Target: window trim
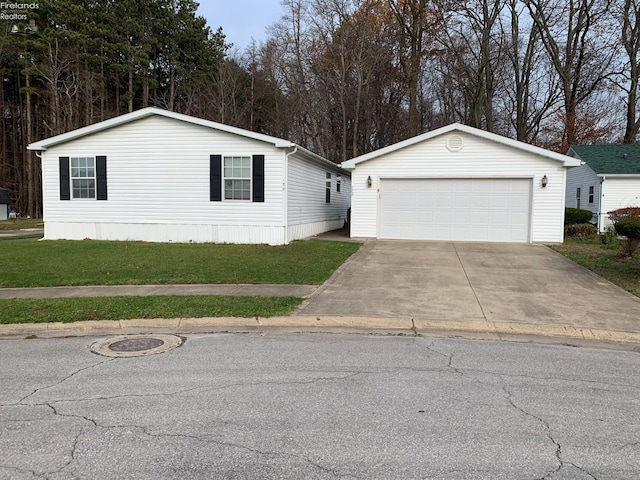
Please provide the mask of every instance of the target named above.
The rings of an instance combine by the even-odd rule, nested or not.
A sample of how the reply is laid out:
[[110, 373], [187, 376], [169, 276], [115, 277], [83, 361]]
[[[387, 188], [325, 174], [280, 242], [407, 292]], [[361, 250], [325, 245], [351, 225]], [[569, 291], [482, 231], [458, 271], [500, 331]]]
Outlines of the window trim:
[[[253, 188], [254, 182], [253, 173], [253, 156], [251, 155], [241, 154], [243, 155], [222, 155], [221, 168], [221, 183], [222, 181], [221, 198], [223, 202], [232, 202], [249, 203], [253, 202]], [[228, 178], [225, 174], [225, 161], [228, 159], [235, 159], [233, 158], [248, 159], [249, 177], [238, 177], [232, 176]], [[248, 200], [244, 198], [240, 199], [227, 198], [226, 191], [227, 193], [227, 187], [226, 182], [229, 181], [248, 181], [249, 183], [248, 192], [249, 196]], [[244, 192], [244, 189], [240, 190]]]
[[580, 209], [581, 197], [581, 187], [577, 187], [576, 192], [576, 208]]
[[[94, 155], [85, 155], [81, 156], [69, 156], [69, 172], [70, 200], [79, 201], [86, 201], [97, 200], [98, 186], [96, 156]], [[73, 172], [74, 167], [73, 166], [74, 160], [82, 160], [91, 159], [93, 163], [92, 170], [93, 168], [93, 176], [79, 177], [74, 177]], [[75, 195], [74, 180], [93, 180], [93, 196], [85, 197], [76, 197]], [[75, 167], [79, 169], [83, 167]]]
[[331, 201], [331, 195], [332, 179], [331, 181], [332, 176], [331, 172], [326, 172], [325, 179], [325, 203], [330, 205]]
[[595, 187], [593, 186], [589, 186], [588, 202], [589, 204], [593, 204], [594, 203], [595, 191]]

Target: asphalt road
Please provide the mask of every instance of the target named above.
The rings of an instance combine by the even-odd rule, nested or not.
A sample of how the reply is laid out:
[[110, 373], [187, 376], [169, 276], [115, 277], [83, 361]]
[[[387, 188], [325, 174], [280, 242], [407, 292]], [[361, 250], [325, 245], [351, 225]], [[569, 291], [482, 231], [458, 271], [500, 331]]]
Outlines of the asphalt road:
[[88, 351], [96, 337], [0, 341], [0, 479], [290, 479], [595, 479], [638, 479], [640, 472], [640, 357], [638, 353], [511, 343], [401, 336], [212, 334], [188, 336], [185, 345], [162, 354], [131, 358], [106, 358]]

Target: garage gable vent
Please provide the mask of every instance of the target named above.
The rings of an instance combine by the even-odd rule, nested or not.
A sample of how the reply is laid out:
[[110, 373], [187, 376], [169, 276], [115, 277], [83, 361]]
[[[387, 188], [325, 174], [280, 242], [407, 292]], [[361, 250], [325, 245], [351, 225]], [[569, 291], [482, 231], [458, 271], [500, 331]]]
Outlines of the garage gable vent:
[[456, 152], [461, 151], [464, 146], [464, 142], [462, 137], [459, 135], [454, 135], [456, 134], [449, 136], [446, 141], [446, 146], [449, 151]]

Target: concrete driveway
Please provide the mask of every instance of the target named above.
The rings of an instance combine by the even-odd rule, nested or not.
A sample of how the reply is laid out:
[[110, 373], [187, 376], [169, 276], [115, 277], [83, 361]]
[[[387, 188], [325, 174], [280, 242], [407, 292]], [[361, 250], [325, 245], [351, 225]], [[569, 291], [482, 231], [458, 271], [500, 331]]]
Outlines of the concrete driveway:
[[404, 241], [367, 241], [358, 252], [299, 308], [298, 315], [410, 318], [441, 321], [479, 321], [573, 326], [636, 333], [640, 328], [640, 300], [600, 277], [568, 260], [543, 245], [487, 243], [418, 242]]

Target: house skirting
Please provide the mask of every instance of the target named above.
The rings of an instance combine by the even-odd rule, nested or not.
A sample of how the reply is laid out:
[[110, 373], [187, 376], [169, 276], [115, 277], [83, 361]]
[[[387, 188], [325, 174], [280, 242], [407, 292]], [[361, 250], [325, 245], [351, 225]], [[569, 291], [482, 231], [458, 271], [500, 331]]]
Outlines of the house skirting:
[[104, 240], [191, 243], [218, 243], [282, 245], [283, 243], [282, 226], [256, 226], [162, 223], [164, 224], [151, 223], [147, 224], [137, 223], [60, 222], [45, 221], [45, 240], [56, 240], [60, 239], [77, 240], [87, 239]]

